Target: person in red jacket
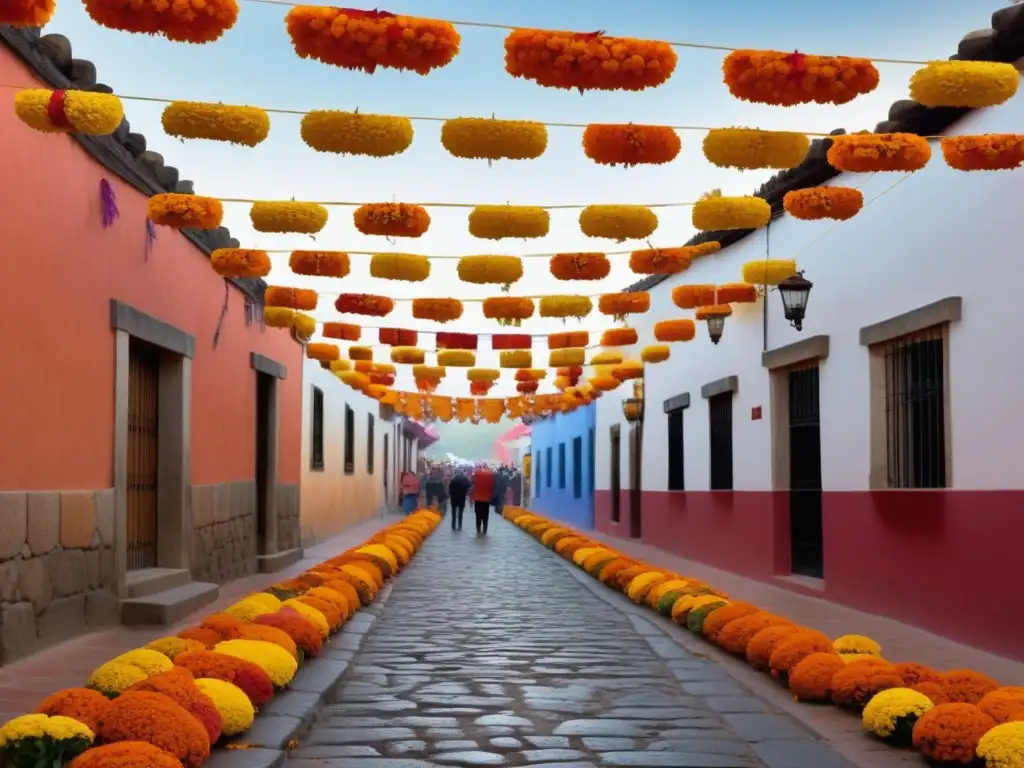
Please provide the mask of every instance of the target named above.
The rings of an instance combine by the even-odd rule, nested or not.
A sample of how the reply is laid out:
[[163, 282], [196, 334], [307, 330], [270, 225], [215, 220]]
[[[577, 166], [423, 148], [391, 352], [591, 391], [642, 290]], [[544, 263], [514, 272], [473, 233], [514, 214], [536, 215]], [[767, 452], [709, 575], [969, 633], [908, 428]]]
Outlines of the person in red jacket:
[[476, 529], [478, 534], [487, 535], [491, 501], [494, 493], [495, 482], [494, 473], [485, 465], [481, 465], [476, 470], [473, 477], [473, 485], [472, 496], [476, 521]]

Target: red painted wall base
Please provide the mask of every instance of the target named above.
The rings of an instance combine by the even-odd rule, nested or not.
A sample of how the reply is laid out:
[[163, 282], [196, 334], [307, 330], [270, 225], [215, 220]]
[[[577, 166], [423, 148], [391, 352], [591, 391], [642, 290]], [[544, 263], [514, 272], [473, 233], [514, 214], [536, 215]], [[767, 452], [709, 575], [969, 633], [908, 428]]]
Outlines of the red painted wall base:
[[[901, 491], [827, 492], [823, 494], [824, 585], [815, 595], [865, 611], [894, 618], [966, 644], [1024, 661], [1024, 594], [1019, 573], [1024, 541], [1024, 491]], [[641, 514], [641, 541], [679, 556], [790, 589], [799, 587], [772, 577], [790, 574], [788, 492], [698, 491], [678, 492], [643, 491]], [[595, 525], [599, 532], [623, 538], [629, 537], [629, 490], [620, 491], [620, 521], [611, 521], [611, 492], [598, 490], [595, 499]]]

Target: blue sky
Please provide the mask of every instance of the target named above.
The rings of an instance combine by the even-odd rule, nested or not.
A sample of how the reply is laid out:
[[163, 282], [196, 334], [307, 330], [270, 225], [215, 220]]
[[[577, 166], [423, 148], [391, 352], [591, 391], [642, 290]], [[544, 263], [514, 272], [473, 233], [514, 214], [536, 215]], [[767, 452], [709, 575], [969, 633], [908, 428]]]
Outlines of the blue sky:
[[[885, 118], [890, 102], [905, 97], [914, 66], [879, 64], [882, 80], [878, 90], [843, 107], [772, 108], [733, 100], [721, 80], [722, 51], [680, 49], [676, 73], [666, 85], [638, 93], [578, 93], [543, 88], [505, 74], [502, 30], [461, 27], [462, 49], [451, 65], [426, 76], [382, 70], [371, 76], [297, 58], [283, 25], [288, 7], [242, 2], [239, 23], [217, 43], [194, 46], [104, 29], [90, 20], [78, 0], [58, 0], [58, 11], [45, 32], [60, 32], [72, 40], [75, 56], [96, 62], [100, 79], [118, 93], [304, 110], [329, 108], [388, 114], [436, 116], [491, 116], [558, 122], [627, 122], [682, 125], [741, 126], [814, 132], [869, 129]], [[269, 199], [545, 204], [690, 202], [712, 187], [733, 195], [752, 192], [768, 174], [718, 170], [703, 160], [700, 132], [685, 132], [681, 157], [666, 166], [626, 169], [597, 166], [583, 156], [579, 130], [551, 128], [547, 153], [539, 160], [493, 164], [452, 158], [440, 145], [440, 123], [416, 122], [414, 144], [405, 154], [389, 159], [350, 158], [313, 152], [300, 140], [298, 116], [273, 115], [270, 138], [254, 150], [215, 142], [181, 142], [163, 135], [159, 124], [161, 105], [128, 101], [125, 109], [134, 129], [204, 195]], [[922, 60], [949, 57], [965, 32], [989, 26], [989, 15], [1002, 4], [996, 0], [864, 0], [855, 4], [781, 0], [521, 0], [511, 3], [458, 0], [393, 0], [380, 8], [427, 17], [581, 31], [605, 30], [610, 34], [741, 47]], [[336, 250], [401, 251], [437, 255], [545, 253], [643, 248], [645, 244], [586, 239], [579, 231], [576, 211], [553, 212], [551, 234], [540, 241], [491, 243], [473, 239], [466, 230], [466, 210], [433, 210], [431, 230], [421, 239], [393, 244], [355, 232], [349, 208], [331, 208], [331, 219], [314, 243], [306, 237], [261, 235], [250, 229], [246, 205], [231, 205], [224, 221], [244, 246], [271, 249], [312, 248]], [[430, 281], [418, 285], [369, 279], [367, 256], [353, 256], [353, 273], [343, 281], [294, 277], [281, 253], [269, 280], [273, 283], [313, 287], [324, 292], [365, 291], [399, 297], [424, 296], [484, 297], [495, 292], [455, 282], [455, 260], [434, 262]], [[545, 259], [526, 260], [526, 274], [512, 294], [595, 293], [619, 290], [634, 279], [622, 257], [607, 282], [582, 284], [560, 283], [550, 277]], [[692, 235], [689, 208], [659, 209], [660, 227], [651, 240], [657, 246], [679, 245]], [[501, 329], [483, 319], [477, 304], [469, 304], [457, 330], [484, 332]], [[408, 303], [400, 305], [385, 324], [425, 329], [431, 326], [411, 319]], [[562, 329], [562, 324], [534, 320], [523, 330], [539, 333]], [[316, 313], [319, 319], [339, 319], [327, 294]], [[468, 388], [459, 375], [440, 391], [464, 395]], [[611, 324], [595, 313], [580, 326], [594, 330]], [[537, 344], [534, 363], [546, 364], [546, 349]], [[478, 355], [478, 364], [494, 364], [490, 353]]]

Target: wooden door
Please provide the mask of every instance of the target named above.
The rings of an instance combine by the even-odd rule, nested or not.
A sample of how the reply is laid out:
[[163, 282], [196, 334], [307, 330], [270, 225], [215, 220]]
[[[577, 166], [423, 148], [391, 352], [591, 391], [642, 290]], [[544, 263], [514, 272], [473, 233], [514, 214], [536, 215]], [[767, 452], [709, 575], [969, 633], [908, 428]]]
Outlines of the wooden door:
[[129, 361], [128, 436], [127, 472], [128, 476], [127, 501], [127, 570], [139, 570], [157, 566], [158, 462], [159, 385], [160, 353], [155, 347], [133, 339], [130, 346]]

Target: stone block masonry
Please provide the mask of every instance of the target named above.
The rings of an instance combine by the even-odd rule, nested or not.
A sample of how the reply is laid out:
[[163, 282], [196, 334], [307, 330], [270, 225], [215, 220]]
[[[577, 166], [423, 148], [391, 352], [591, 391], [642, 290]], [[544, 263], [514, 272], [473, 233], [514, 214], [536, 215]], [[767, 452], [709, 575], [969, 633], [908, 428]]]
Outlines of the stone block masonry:
[[117, 621], [117, 601], [113, 592], [114, 576], [113, 540], [114, 530], [114, 489], [95, 491], [37, 492], [0, 492], [0, 664], [6, 664], [29, 655], [41, 648]]
[[300, 547], [300, 487], [296, 485], [284, 485], [278, 484], [277, 489], [278, 547], [278, 551], [283, 552]]

